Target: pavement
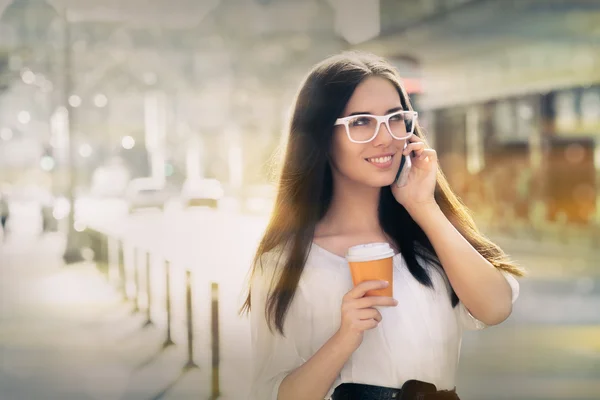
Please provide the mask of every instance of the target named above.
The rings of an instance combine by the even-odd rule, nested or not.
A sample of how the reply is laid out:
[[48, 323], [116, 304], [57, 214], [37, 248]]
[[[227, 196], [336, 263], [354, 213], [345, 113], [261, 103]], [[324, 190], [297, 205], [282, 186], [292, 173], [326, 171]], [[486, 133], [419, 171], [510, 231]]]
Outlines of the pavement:
[[61, 261], [62, 238], [46, 237], [42, 239], [9, 241], [0, 247], [0, 400], [36, 400], [185, 399], [208, 398], [208, 371], [206, 367], [186, 371], [183, 367], [188, 359], [183, 345], [172, 346], [163, 351], [164, 330], [152, 327], [144, 328], [144, 315], [132, 313], [132, 304], [122, 302], [121, 297], [90, 262], [66, 266]]

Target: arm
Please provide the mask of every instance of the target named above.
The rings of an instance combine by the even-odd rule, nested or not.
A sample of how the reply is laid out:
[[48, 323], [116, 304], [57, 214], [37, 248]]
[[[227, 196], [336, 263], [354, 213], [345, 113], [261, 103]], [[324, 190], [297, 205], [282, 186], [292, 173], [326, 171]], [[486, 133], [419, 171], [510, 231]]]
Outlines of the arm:
[[454, 290], [461, 301], [475, 318], [487, 325], [495, 325], [500, 323], [510, 316], [512, 309], [512, 289], [504, 275], [484, 258], [460, 233], [445, 216], [437, 204], [435, 202], [422, 204], [408, 211], [423, 230], [432, 244]]
[[326, 395], [354, 350], [346, 345], [336, 333], [304, 364], [286, 376], [279, 389], [278, 400], [309, 400], [311, 399], [320, 400], [324, 399]]

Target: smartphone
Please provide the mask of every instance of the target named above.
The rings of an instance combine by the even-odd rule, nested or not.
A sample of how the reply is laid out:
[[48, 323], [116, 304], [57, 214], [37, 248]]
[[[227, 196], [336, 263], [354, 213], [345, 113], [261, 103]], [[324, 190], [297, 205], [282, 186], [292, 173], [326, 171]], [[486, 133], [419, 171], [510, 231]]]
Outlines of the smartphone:
[[407, 155], [402, 155], [401, 163], [397, 174], [395, 182], [397, 187], [402, 187], [406, 185], [409, 174], [412, 167], [411, 154]]

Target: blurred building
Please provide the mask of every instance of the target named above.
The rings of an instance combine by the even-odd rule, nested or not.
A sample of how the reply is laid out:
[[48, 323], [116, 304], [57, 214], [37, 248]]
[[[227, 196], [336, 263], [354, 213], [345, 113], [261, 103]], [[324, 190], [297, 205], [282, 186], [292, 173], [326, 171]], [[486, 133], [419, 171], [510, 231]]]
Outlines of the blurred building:
[[472, 208], [479, 209], [492, 207], [497, 221], [532, 218], [553, 221], [587, 223], [594, 219], [600, 171], [600, 116], [600, 3], [595, 1], [543, 0], [500, 1], [490, 0], [432, 0], [410, 1], [381, 0], [381, 35], [358, 46], [389, 57], [409, 57], [418, 60], [422, 78], [423, 93], [419, 96], [419, 107], [424, 116], [424, 123], [441, 157], [441, 163], [452, 184]]

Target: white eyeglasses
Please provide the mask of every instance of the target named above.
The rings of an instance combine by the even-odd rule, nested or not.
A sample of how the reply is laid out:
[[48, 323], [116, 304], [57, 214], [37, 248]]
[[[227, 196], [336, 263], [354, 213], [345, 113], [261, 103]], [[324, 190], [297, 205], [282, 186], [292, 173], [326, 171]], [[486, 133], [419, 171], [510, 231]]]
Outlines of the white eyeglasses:
[[403, 140], [408, 138], [413, 134], [417, 119], [418, 113], [414, 111], [398, 111], [382, 116], [367, 114], [354, 115], [337, 119], [333, 126], [344, 125], [346, 130], [347, 135], [350, 141], [356, 143], [366, 143], [375, 139], [380, 129], [381, 124], [384, 123], [392, 137], [397, 140]]

